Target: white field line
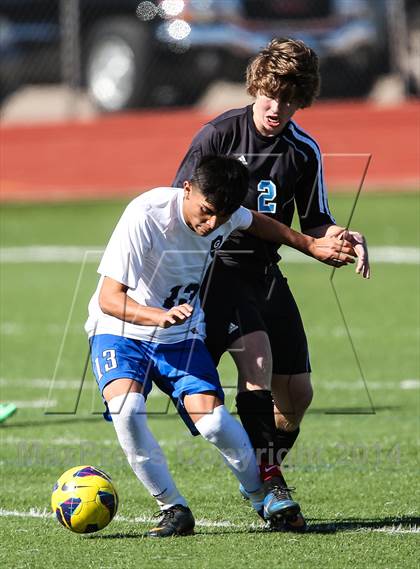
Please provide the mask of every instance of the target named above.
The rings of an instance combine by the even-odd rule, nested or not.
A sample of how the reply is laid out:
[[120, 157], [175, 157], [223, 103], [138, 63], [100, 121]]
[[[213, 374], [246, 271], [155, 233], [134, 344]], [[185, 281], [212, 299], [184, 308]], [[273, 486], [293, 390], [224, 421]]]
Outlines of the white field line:
[[[0, 517], [32, 518], [51, 519], [55, 517], [53, 513], [46, 509], [41, 510], [32, 507], [29, 511], [8, 510], [0, 508]], [[385, 526], [377, 528], [357, 528], [348, 531], [367, 532], [378, 532], [392, 534], [420, 533], [420, 527], [414, 525], [407, 527], [400, 524], [396, 524], [392, 526]], [[263, 527], [262, 523], [241, 524], [237, 524], [227, 521], [213, 521], [204, 519], [196, 520], [196, 527], [216, 527], [238, 529], [242, 529], [247, 528], [251, 530]], [[116, 515], [112, 523], [119, 522], [136, 524], [139, 523], [154, 523], [157, 519], [148, 516], [124, 517], [126, 516]], [[334, 521], [330, 525], [334, 528]]]
[[[370, 380], [366, 381], [370, 390], [416, 390], [420, 388], [420, 379], [411, 379], [399, 380], [401, 379], [377, 381]], [[42, 378], [14, 379], [0, 378], [0, 387], [19, 388], [47, 390], [51, 387], [52, 379]], [[316, 386], [321, 389], [349, 391], [358, 390], [365, 390], [365, 384], [359, 379], [353, 380], [337, 380], [333, 381], [323, 380], [316, 380]], [[74, 378], [66, 380], [55, 380], [53, 390], [71, 390], [80, 389], [81, 381]], [[95, 382], [91, 380], [84, 380], [83, 389], [96, 390], [97, 386]], [[153, 389], [147, 398], [152, 398], [165, 397], [167, 396], [157, 389]], [[230, 387], [223, 387], [225, 394], [230, 395], [236, 391], [236, 387], [228, 386]]]
[[18, 400], [12, 399], [11, 402], [15, 404], [17, 407], [22, 409], [27, 408], [40, 409], [51, 408], [57, 406], [57, 401], [52, 399], [48, 400], [47, 399], [27, 400]]
[[[19, 437], [8, 435], [1, 436], [1, 430], [0, 433], [0, 439], [2, 444], [16, 445], [21, 444], [33, 444], [53, 446], [74, 446], [86, 444], [97, 446], [115, 446], [119, 447], [118, 438], [102, 438], [99, 440], [93, 442], [89, 439], [70, 437], [42, 438], [37, 438]], [[163, 446], [175, 446], [182, 445], [184, 441], [177, 441], [166, 439], [159, 439], [159, 443]]]
[[409, 379], [402, 381], [400, 384], [401, 389], [406, 390], [416, 390], [420, 388], [420, 380], [418, 379]]
[[[52, 439], [29, 438], [6, 436], [1, 438], [1, 444], [12, 445], [36, 445], [59, 446], [77, 446], [87, 444], [92, 445], [92, 441], [87, 439], [79, 439], [60, 437]], [[97, 446], [118, 446], [118, 442], [117, 439], [102, 439], [101, 437], [100, 442], [98, 440]]]
[[[15, 510], [7, 510], [0, 508], [0, 517], [13, 517], [36, 518], [55, 518], [55, 515], [47, 509], [39, 510], [41, 509], [32, 508], [26, 512]], [[116, 515], [112, 522], [139, 523], [155, 523], [157, 518], [142, 515], [131, 518], [119, 515]], [[247, 524], [240, 525], [234, 524], [228, 521], [212, 521], [201, 519], [196, 521], [196, 526], [203, 527], [243, 527]], [[253, 523], [250, 527], [254, 525]]]
[[[25, 379], [21, 378], [15, 379], [0, 378], [0, 387], [5, 387], [14, 388], [25, 387], [25, 389], [38, 389], [46, 391], [52, 387], [52, 393], [56, 390], [75, 390], [80, 388], [82, 381], [74, 378], [66, 380], [66, 379], [56, 380], [45, 378], [29, 378]], [[86, 379], [83, 383], [82, 391], [88, 390], [95, 391], [98, 389], [96, 382], [90, 379]], [[148, 399], [153, 399], [161, 397], [168, 397], [156, 388], [148, 394]], [[54, 405], [49, 405], [49, 407], [56, 405], [57, 403], [55, 400]], [[14, 401], [15, 404], [18, 404]]]
[[[96, 447], [109, 446], [115, 446], [116, 448], [120, 448], [117, 438], [113, 439], [101, 439], [95, 442], [88, 439], [81, 439], [61, 437], [53, 438], [55, 439], [28, 438], [9, 436], [0, 436], [0, 440], [1, 444], [16, 446], [17, 445], [47, 445], [48, 447], [53, 446], [68, 446], [75, 447], [88, 444], [96, 449]], [[183, 444], [183, 441], [180, 442], [172, 441], [165, 439], [159, 439], [159, 445], [166, 447], [175, 447]]]
[[86, 262], [97, 262], [100, 260], [104, 250], [97, 247], [63, 246], [36, 246], [8, 247], [0, 248], [0, 263], [47, 263], [52, 262], [75, 263], [79, 263], [86, 259]]
[[[0, 334], [12, 336], [15, 335], [21, 335], [28, 334], [28, 322], [23, 323], [21, 322], [15, 322], [5, 321], [0, 323]], [[43, 326], [43, 331], [44, 335], [57, 336], [63, 333], [63, 324], [47, 324]], [[69, 328], [69, 333], [73, 335], [79, 335], [83, 328], [82, 324], [72, 324]], [[37, 324], [32, 322], [30, 325], [34, 326]]]
[[401, 525], [403, 524], [399, 524], [394, 526], [388, 527], [376, 528], [374, 531], [378, 532], [394, 534], [394, 533], [398, 534], [403, 533], [420, 533], [420, 527], [414, 525], [410, 527], [405, 527]]
[[[52, 379], [43, 378], [13, 379], [0, 378], [0, 386], [11, 387], [24, 387], [28, 389], [48, 389], [51, 387]], [[61, 390], [68, 390], [80, 388], [81, 380], [71, 379], [67, 380], [63, 379], [64, 380], [55, 380], [54, 385], [54, 389]], [[97, 389], [97, 384], [90, 381], [85, 381], [83, 385], [83, 389]]]
[[[0, 264], [27, 263], [50, 263], [54, 262], [71, 263], [80, 263], [84, 260], [88, 263], [98, 263], [102, 255], [103, 251], [94, 246], [90, 247], [70, 246], [24, 246], [20, 247], [8, 247], [0, 248]], [[398, 246], [373, 246], [369, 248], [369, 255], [372, 263], [401, 264], [420, 265], [420, 247]], [[301, 263], [314, 262], [311, 258], [288, 248], [283, 248], [281, 254], [285, 263]]]
[[[366, 380], [366, 384], [369, 389], [378, 391], [385, 390], [395, 390], [399, 389], [406, 390], [417, 390], [420, 386], [420, 379], [408, 379], [406, 380], [398, 380], [376, 381]], [[338, 391], [337, 390], [345, 391], [362, 390], [366, 389], [365, 383], [361, 380], [347, 381], [332, 381], [330, 382], [325, 380], [321, 382], [319, 381], [315, 382], [315, 388]]]

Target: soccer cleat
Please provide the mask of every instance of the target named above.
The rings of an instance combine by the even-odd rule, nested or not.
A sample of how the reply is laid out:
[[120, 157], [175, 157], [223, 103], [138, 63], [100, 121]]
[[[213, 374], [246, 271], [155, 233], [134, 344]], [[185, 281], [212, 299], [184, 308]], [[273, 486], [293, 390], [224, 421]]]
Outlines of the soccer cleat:
[[300, 505], [291, 498], [291, 489], [282, 484], [275, 478], [265, 482], [266, 495], [264, 499], [264, 517], [267, 521], [278, 517], [286, 519], [292, 519], [300, 513]]
[[191, 510], [187, 507], [177, 504], [167, 509], [163, 510], [156, 515], [162, 516], [162, 518], [157, 526], [146, 532], [145, 536], [149, 537], [158, 538], [177, 536], [185, 536], [194, 534], [195, 521]]
[[294, 516], [288, 517], [287, 518], [281, 517], [276, 517], [269, 520], [269, 525], [268, 529], [272, 531], [284, 532], [288, 532], [303, 533], [307, 531], [307, 525], [304, 517], [300, 511], [299, 513]]
[[261, 518], [264, 519], [264, 494], [263, 490], [258, 491], [254, 493], [250, 493], [244, 488], [242, 484], [239, 485], [239, 490], [242, 496], [246, 500], [250, 500], [252, 506], [256, 511]]
[[7, 419], [15, 413], [17, 409], [16, 405], [12, 403], [1, 403], [0, 406], [0, 423], [4, 422]]

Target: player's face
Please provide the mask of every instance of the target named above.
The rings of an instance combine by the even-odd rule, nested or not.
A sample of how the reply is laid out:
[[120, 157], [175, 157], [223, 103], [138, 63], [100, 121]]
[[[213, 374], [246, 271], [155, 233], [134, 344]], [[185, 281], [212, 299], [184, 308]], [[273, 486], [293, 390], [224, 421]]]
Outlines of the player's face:
[[292, 117], [298, 108], [298, 103], [287, 103], [283, 102], [278, 99], [271, 98], [258, 92], [253, 108], [253, 117], [256, 128], [263, 136], [274, 136], [280, 133], [287, 123]]
[[201, 236], [207, 236], [221, 225], [227, 221], [232, 216], [216, 212], [214, 206], [206, 201], [205, 197], [197, 187], [186, 181], [184, 185], [183, 215], [186, 223], [194, 232]]

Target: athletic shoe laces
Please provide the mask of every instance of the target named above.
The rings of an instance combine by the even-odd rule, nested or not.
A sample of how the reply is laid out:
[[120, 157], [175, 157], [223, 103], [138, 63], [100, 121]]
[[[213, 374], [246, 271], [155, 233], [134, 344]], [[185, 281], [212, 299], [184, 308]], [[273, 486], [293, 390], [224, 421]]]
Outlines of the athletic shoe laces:
[[181, 509], [177, 506], [173, 506], [169, 508], [164, 510], [160, 510], [152, 515], [157, 518], [161, 517], [160, 524], [161, 524], [169, 520], [174, 518], [175, 514]]
[[278, 485], [274, 485], [270, 490], [277, 499], [282, 500], [291, 500], [291, 493], [295, 491], [295, 487], [289, 487]]
[[161, 518], [161, 522], [165, 521], [174, 517], [175, 513], [173, 509], [171, 507], [170, 509], [162, 510], [155, 513], [153, 515], [154, 518]]

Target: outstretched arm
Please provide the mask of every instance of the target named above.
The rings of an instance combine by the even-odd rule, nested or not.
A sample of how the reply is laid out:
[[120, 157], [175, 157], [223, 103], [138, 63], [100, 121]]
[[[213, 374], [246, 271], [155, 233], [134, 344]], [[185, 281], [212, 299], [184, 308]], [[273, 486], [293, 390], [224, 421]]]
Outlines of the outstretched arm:
[[168, 328], [174, 325], [183, 324], [192, 314], [194, 308], [187, 304], [175, 306], [168, 310], [161, 309], [157, 307], [150, 307], [142, 305], [138, 303], [126, 294], [128, 289], [127, 286], [109, 277], [105, 277], [99, 295], [99, 306], [104, 313], [130, 323], [144, 326], [158, 326], [164, 328]]
[[367, 243], [365, 237], [359, 232], [346, 229], [337, 225], [324, 225], [306, 230], [306, 234], [315, 238], [324, 237], [331, 237], [345, 240], [352, 244], [358, 258], [356, 268], [356, 273], [361, 274], [365, 278], [370, 278], [370, 267]]
[[279, 245], [284, 244], [300, 251], [322, 262], [336, 267], [340, 267], [354, 262], [354, 258], [356, 254], [351, 243], [344, 238], [330, 236], [317, 239], [311, 236], [297, 232], [285, 225], [258, 212], [252, 211], [253, 219], [251, 226], [246, 230], [259, 238], [276, 243]]

